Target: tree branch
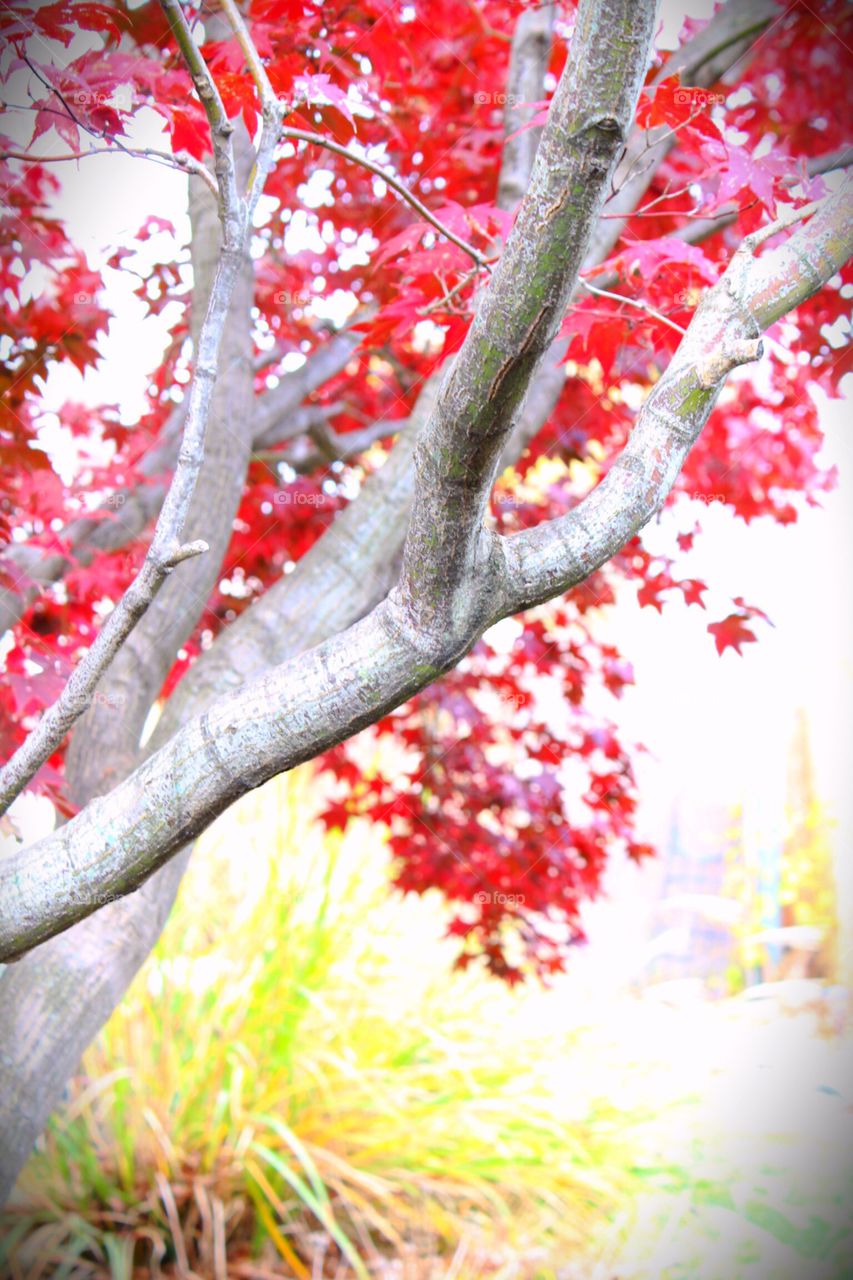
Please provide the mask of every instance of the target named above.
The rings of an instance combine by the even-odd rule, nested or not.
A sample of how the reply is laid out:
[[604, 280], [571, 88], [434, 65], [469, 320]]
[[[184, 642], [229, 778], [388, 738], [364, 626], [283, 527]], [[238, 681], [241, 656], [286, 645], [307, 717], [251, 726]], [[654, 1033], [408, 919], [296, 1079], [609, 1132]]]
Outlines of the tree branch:
[[503, 607], [510, 612], [521, 611], [563, 592], [582, 581], [636, 535], [661, 506], [713, 408], [728, 372], [736, 365], [759, 358], [761, 333], [810, 296], [838, 271], [853, 251], [853, 184], [849, 181], [814, 214], [810, 222], [782, 245], [754, 258], [754, 249], [768, 237], [782, 232], [791, 220], [782, 219], [745, 240], [719, 281], [706, 293], [668, 369], [646, 399], [627, 445], [598, 485], [571, 513], [505, 540], [506, 588]]
[[[90, 709], [74, 729], [65, 758], [68, 792], [81, 806], [122, 779], [139, 763], [142, 726], [177, 652], [189, 636], [219, 576], [221, 562], [231, 538], [250, 453], [253, 398], [253, 349], [251, 315], [254, 296], [254, 271], [248, 244], [222, 339], [218, 373], [205, 440], [205, 459], [197, 482], [187, 527], [188, 537], [203, 533], [212, 550], [172, 575], [111, 666]], [[188, 853], [175, 859], [132, 897], [109, 905], [0, 974], [0, 1204], [8, 1191], [87, 1044], [112, 1011], [162, 929], [188, 857]], [[221, 233], [216, 201], [200, 183], [189, 182], [188, 207], [191, 225], [193, 306], [190, 319], [191, 339], [195, 347], [216, 269]], [[235, 158], [241, 189], [248, 177], [255, 152], [247, 131], [239, 122], [234, 133]], [[179, 408], [177, 421], [167, 424], [160, 449], [174, 447], [170, 465], [174, 466], [183, 418]], [[142, 485], [127, 503], [160, 488], [158, 506], [164, 494], [160, 485]], [[94, 527], [99, 535], [116, 524], [101, 522]], [[168, 710], [159, 723], [169, 723]]]
[[156, 551], [149, 553], [137, 577], [105, 621], [88, 651], [75, 668], [58, 699], [44, 711], [37, 725], [0, 771], [0, 813], [4, 812], [60, 744], [73, 725], [91, 703], [97, 684], [136, 624], [148, 608], [166, 577], [177, 565], [190, 558], [208, 551], [208, 544], [200, 539], [184, 544], [174, 540], [169, 544], [161, 534]]
[[[2, 1115], [0, 1203], [83, 1050], [118, 1000], [161, 930], [188, 858], [187, 846], [136, 892], [109, 904], [5, 970], [0, 983], [0, 1015], [5, 1043], [0, 1046], [0, 1095], [8, 1101]], [[155, 749], [169, 741], [189, 716], [205, 711], [226, 689], [232, 689], [363, 617], [386, 594], [396, 575], [413, 489], [412, 446], [442, 378], [434, 374], [417, 402], [410, 428], [395, 446], [385, 466], [368, 479], [359, 497], [339, 515], [327, 532], [298, 563], [293, 573], [283, 577], [221, 634], [197, 660], [169, 698], [148, 749]], [[566, 371], [549, 358], [560, 344], [554, 344], [536, 377], [500, 465], [508, 463], [538, 431], [554, 408]], [[717, 14], [708, 27], [673, 56], [687, 59], [698, 41], [704, 48], [740, 5], [732, 2]], [[611, 222], [602, 241], [597, 238], [585, 265], [594, 265], [611, 252], [619, 231]], [[536, 101], [545, 95], [541, 84], [528, 98]], [[99, 536], [111, 526], [100, 521]], [[733, 57], [738, 45], [726, 45]]]
[[[186, 62], [207, 115], [212, 139], [223, 241], [203, 323], [198, 336], [195, 365], [177, 464], [156, 523], [152, 540], [139, 574], [114, 608], [58, 698], [0, 772], [0, 813], [4, 812], [58, 746], [89, 705], [102, 676], [156, 596], [171, 571], [184, 560], [208, 550], [207, 543], [200, 539], [185, 545], [183, 535], [204, 456], [204, 443], [223, 332], [242, 264], [253, 215], [263, 184], [253, 183], [250, 199], [242, 200], [237, 193], [236, 169], [231, 138], [233, 127], [226, 117], [216, 85], [195, 43], [177, 0], [161, 0], [162, 7]], [[268, 104], [255, 168], [266, 178], [271, 166], [278, 126], [277, 106]]]
[[226, 113], [216, 84], [193, 37], [179, 0], [160, 0], [161, 7], [186, 65], [207, 118], [211, 135], [220, 214], [223, 228], [224, 248], [232, 252], [240, 242], [242, 228], [240, 224], [240, 208], [231, 138], [233, 127]]
[[554, 338], [587, 253], [593, 226], [628, 133], [648, 60], [655, 6], [652, 0], [601, 0], [580, 4], [568, 61], [550, 108], [537, 153], [530, 184], [502, 256], [483, 295], [468, 334], [445, 379], [436, 408], [416, 449], [417, 487], [399, 591], [399, 605], [409, 627], [418, 634], [466, 632], [470, 583], [482, 573], [483, 515], [498, 463], [535, 369]]
[[355, 154], [346, 147], [320, 134], [284, 126], [279, 133], [283, 139], [319, 146], [364, 168], [381, 179], [443, 236], [462, 250], [481, 268], [489, 269], [490, 263], [481, 253], [451, 230], [396, 177], [365, 156]]
[[554, 3], [543, 3], [539, 7], [525, 10], [518, 19], [513, 37], [505, 94], [504, 131], [505, 136], [498, 187], [497, 204], [501, 209], [513, 210], [526, 192], [541, 134], [541, 128], [524, 128], [535, 113], [534, 104], [543, 98], [545, 81], [552, 49], [552, 34], [556, 11]]
[[[730, 0], [702, 30], [671, 56], [653, 78], [652, 87], [676, 73], [685, 82], [706, 87], [717, 82], [733, 63], [744, 56], [749, 41], [780, 15], [774, 0]], [[655, 173], [677, 141], [677, 133], [665, 125], [651, 131], [634, 130], [613, 178], [613, 194], [606, 204], [607, 213], [598, 226], [592, 244], [593, 257], [600, 262], [611, 251], [601, 249], [606, 239], [612, 247], [618, 242], [627, 221], [651, 183]]]
[[173, 153], [160, 151], [153, 148], [134, 148], [109, 146], [95, 147], [83, 151], [51, 155], [40, 155], [14, 150], [0, 150], [0, 160], [13, 159], [34, 164], [49, 164], [84, 159], [91, 156], [124, 154], [134, 158], [147, 159], [201, 178], [214, 195], [218, 194], [216, 179], [207, 167], [185, 152]]
[[[730, 3], [701, 31], [672, 56], [655, 80], [663, 78], [675, 69], [698, 84], [712, 84], [726, 69], [727, 61], [738, 53], [745, 39], [763, 28], [775, 10], [769, 0], [752, 0], [746, 5]], [[88, 564], [94, 552], [116, 550], [141, 535], [161, 505], [166, 486], [154, 483], [112, 494], [97, 517], [80, 517], [60, 532], [79, 562]], [[16, 582], [15, 588], [0, 587], [0, 634], [13, 626], [37, 596], [38, 590], [62, 579], [73, 561], [25, 540], [3, 549], [2, 566]], [[655, 149], [654, 162], [627, 187], [623, 185], [608, 203], [608, 212], [595, 231], [584, 269], [598, 265], [614, 248], [632, 203], [642, 197], [669, 146]], [[282, 379], [278, 387], [259, 396], [255, 413], [260, 416], [252, 447], [263, 451], [294, 437], [287, 418], [300, 402], [291, 395], [304, 371], [300, 369]], [[537, 413], [526, 414], [515, 433], [522, 450], [551, 412], [543, 412], [549, 398], [553, 409], [566, 378], [561, 363], [565, 344], [555, 343], [546, 353], [529, 394], [537, 399]], [[523, 13], [517, 25], [518, 52], [513, 55], [506, 89], [507, 103], [539, 100], [544, 92], [544, 84], [530, 79], [530, 58], [539, 61], [543, 54], [536, 41], [529, 40], [529, 26], [547, 7]], [[154, 477], [174, 468], [179, 430], [186, 404], [176, 410], [177, 430], [172, 426], [164, 432], [164, 444], [148, 452], [139, 469]], [[700, 242], [736, 221], [738, 210], [734, 206], [709, 219], [696, 219], [672, 234], [690, 243]], [[505, 153], [518, 139], [507, 140], [496, 202], [503, 208], [514, 208], [518, 183]], [[810, 177], [850, 165], [853, 147], [807, 161]], [[307, 366], [318, 367], [345, 338], [343, 333], [317, 349]], [[539, 130], [528, 130], [518, 137], [538, 140]], [[102, 518], [115, 512], [120, 503], [121, 520]], [[639, 132], [628, 148], [644, 145]], [[510, 461], [515, 445], [507, 447], [505, 465]], [[346, 362], [331, 368], [327, 378], [335, 375]], [[535, 147], [525, 153], [531, 165]]]
[[631, 298], [591, 284], [586, 278], [579, 281], [581, 286], [594, 296], [603, 297], [634, 308], [640, 310], [681, 334], [685, 334], [685, 329], [642, 300]]
[[[460, 632], [459, 607], [476, 571], [473, 554], [481, 540], [483, 508], [496, 466], [536, 361], [553, 337], [584, 256], [592, 222], [627, 132], [648, 57], [655, 4], [648, 0], [642, 13], [626, 0], [587, 0], [581, 6], [571, 52], [540, 145], [528, 193], [492, 283], [440, 395], [418, 449], [420, 472], [399, 594], [372, 614], [380, 619], [371, 629], [374, 658], [382, 653], [411, 678], [411, 650], [430, 645], [430, 625], [441, 619], [444, 651], [440, 665], [417, 663], [416, 671], [428, 671], [428, 682], [458, 658], [457, 645], [468, 646], [476, 628], [467, 617]], [[200, 93], [207, 91], [212, 128], [218, 114], [217, 100], [204, 83], [199, 54], [184, 50]], [[200, 357], [192, 390], [207, 386], [213, 368]], [[197, 422], [192, 395], [184, 441], [192, 440]], [[190, 38], [181, 15], [172, 21], [183, 49]], [[171, 510], [185, 448], [160, 520]], [[389, 623], [398, 634], [382, 645], [375, 625], [387, 630]], [[225, 241], [216, 280], [231, 260]], [[341, 704], [339, 726], [349, 722], [346, 707]], [[441, 464], [427, 468], [435, 450]], [[131, 779], [110, 794], [117, 798]], [[162, 0], [168, 14], [175, 0]], [[200, 356], [205, 354], [203, 325]], [[197, 833], [187, 827], [185, 838]]]
[[[230, 694], [184, 728], [125, 781], [53, 835], [0, 862], [0, 959], [9, 960], [93, 912], [106, 898], [131, 892], [240, 795], [341, 741], [381, 717], [452, 667], [459, 658], [459, 635], [416, 634], [401, 616], [392, 594], [361, 621], [317, 647]], [[484, 628], [510, 613], [537, 604], [577, 584], [635, 535], [659, 506], [714, 405], [727, 370], [760, 354], [759, 333], [820, 288], [853, 253], [853, 186], [849, 183], [785, 243], [756, 258], [748, 246], [738, 251], [720, 282], [709, 291], [668, 371], [646, 401], [628, 446], [598, 487], [569, 515], [511, 538], [490, 537], [495, 566], [468, 586], [478, 596], [475, 628], [466, 637], [467, 650]]]
[[[180, 432], [188, 409], [186, 400], [172, 413], [157, 444], [144, 456], [138, 468], [151, 481], [114, 491], [101, 505], [95, 515], [78, 517], [59, 531], [58, 538], [69, 545], [69, 555], [45, 550], [33, 541], [16, 542], [3, 549], [0, 566], [15, 586], [0, 588], [0, 634], [14, 626], [42, 589], [61, 580], [75, 563], [88, 564], [98, 552], [115, 551], [140, 537], [161, 507], [167, 484], [153, 478], [174, 470], [180, 445]], [[255, 398], [251, 416], [251, 450], [265, 450], [295, 438], [306, 430], [304, 419], [313, 420], [311, 404], [301, 407], [305, 399], [345, 367], [360, 342], [360, 335], [344, 331], [318, 346], [301, 367], [280, 377], [278, 384]]]

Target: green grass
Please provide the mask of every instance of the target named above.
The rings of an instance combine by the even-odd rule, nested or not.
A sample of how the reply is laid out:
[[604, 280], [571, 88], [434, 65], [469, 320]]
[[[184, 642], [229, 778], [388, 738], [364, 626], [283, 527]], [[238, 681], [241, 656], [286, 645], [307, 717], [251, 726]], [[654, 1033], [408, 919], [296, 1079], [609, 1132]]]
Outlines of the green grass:
[[388, 897], [386, 853], [372, 829], [325, 835], [310, 821], [311, 793], [306, 773], [297, 773], [248, 798], [204, 839], [161, 943], [82, 1065], [83, 1071], [19, 1183], [18, 1205], [6, 1218], [2, 1262], [12, 1274], [125, 1277], [158, 1273], [211, 1275], [388, 1276], [389, 1258], [404, 1264], [406, 1277], [554, 1276], [554, 1260], [577, 1256], [625, 1181], [618, 1112], [605, 1106], [579, 1119], [565, 1115], [549, 1064], [572, 1049], [564, 1034], [523, 1034], [516, 1024], [527, 998], [473, 972], [449, 974], [452, 948], [441, 940], [444, 918], [440, 902]]
[[304, 769], [241, 801], [203, 840], [163, 939], [94, 1047], [19, 1184], [16, 1203], [0, 1216], [0, 1274], [16, 1280], [138, 1280], [151, 1276], [246, 1280], [349, 1278], [383, 1280], [849, 1280], [853, 1273], [853, 1171], [853, 1041], [824, 1033], [838, 1007], [822, 996], [795, 1014], [772, 1001], [731, 1000], [673, 1008], [650, 996], [616, 991], [582, 963], [549, 994], [534, 987], [512, 991], [472, 970], [454, 974], [442, 900], [389, 896], [387, 851], [372, 827], [326, 835], [314, 821], [316, 784]]

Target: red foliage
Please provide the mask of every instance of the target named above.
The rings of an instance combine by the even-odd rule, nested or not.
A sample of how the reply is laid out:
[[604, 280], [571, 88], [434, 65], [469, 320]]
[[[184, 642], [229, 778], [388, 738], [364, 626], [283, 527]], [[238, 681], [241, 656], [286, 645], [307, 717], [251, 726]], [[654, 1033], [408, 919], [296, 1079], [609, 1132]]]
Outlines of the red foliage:
[[[834, 482], [819, 460], [821, 437], [812, 389], [835, 395], [848, 358], [837, 337], [848, 329], [847, 274], [786, 319], [757, 379], [733, 377], [678, 481], [669, 503], [686, 514], [671, 557], [652, 556], [637, 539], [570, 597], [527, 616], [509, 652], [484, 639], [458, 669], [370, 731], [383, 766], [365, 766], [364, 740], [330, 751], [319, 764], [337, 777], [337, 796], [323, 817], [333, 827], [360, 816], [386, 828], [401, 891], [440, 889], [450, 903], [461, 965], [477, 957], [507, 981], [560, 969], [614, 850], [639, 860], [651, 851], [636, 837], [633, 752], [589, 702], [595, 687], [619, 696], [632, 679], [630, 664], [599, 636], [594, 616], [632, 582], [642, 604], [660, 611], [675, 597], [704, 608], [705, 582], [677, 576], [677, 558], [701, 532], [686, 498], [720, 502], [748, 522], [760, 514], [787, 524]], [[786, 202], [805, 203], [825, 190], [799, 157], [827, 154], [851, 141], [850, 103], [837, 86], [848, 82], [853, 13], [839, 1], [789, 6], [737, 67], [737, 83], [698, 91], [672, 75], [640, 97], [638, 125], [673, 129], [677, 141], [607, 262], [587, 276], [646, 309], [587, 292], [566, 316], [567, 379], [555, 412], [493, 496], [492, 518], [507, 533], [569, 509], [611, 462], [627, 437], [635, 405], [659, 375], [706, 287], [715, 281], [742, 236]], [[140, 230], [95, 268], [65, 229], [57, 171], [11, 158], [1, 161], [0, 278], [5, 303], [0, 345], [0, 542], [19, 538], [74, 558], [62, 528], [116, 489], [144, 483], [137, 466], [161, 432], [190, 368], [184, 252], [170, 224], [142, 208]], [[389, 6], [382, 0], [323, 7], [305, 0], [252, 0], [247, 18], [276, 90], [291, 106], [288, 123], [363, 150], [409, 187], [439, 220], [488, 259], [500, 251], [513, 219], [495, 205], [509, 39], [520, 6], [507, 0], [432, 0], [431, 5]], [[268, 187], [274, 206], [258, 235], [256, 339], [259, 351], [274, 342], [282, 357], [258, 375], [258, 388], [327, 339], [313, 301], [338, 291], [361, 307], [361, 346], [344, 371], [314, 393], [339, 433], [408, 414], [424, 376], [460, 346], [484, 272], [364, 168], [326, 150], [287, 143]], [[206, 121], [156, 3], [127, 6], [61, 0], [2, 7], [0, 30], [9, 53], [0, 73], [50, 153], [130, 141], [141, 112], [158, 114], [164, 148], [203, 158], [210, 148]], [[218, 589], [165, 684], [166, 696], [199, 648], [307, 551], [356, 491], [368, 460], [303, 475], [253, 463]], [[13, 633], [0, 678], [3, 756], [19, 741], [97, 629], [104, 610], [129, 584], [144, 552], [145, 541], [72, 568], [60, 587], [43, 592]], [[73, 475], [45, 445], [44, 383], [64, 363], [83, 371], [96, 364], [109, 320], [109, 271], [129, 275], [149, 316], [168, 315], [173, 326], [163, 360], [151, 374], [146, 414], [126, 425], [113, 406], [65, 405], [59, 421], [76, 448]], [[203, 45], [229, 113], [256, 129], [259, 102], [235, 41]], [[707, 626], [720, 653], [754, 641], [757, 610], [736, 597], [730, 616]], [[670, 233], [733, 204], [738, 216], [700, 244], [688, 245]], [[35, 784], [61, 800], [61, 752]], [[563, 35], [556, 40], [552, 71], [558, 74], [566, 55]], [[149, 241], [158, 236], [168, 247], [152, 257]], [[22, 142], [0, 137], [2, 150], [21, 150]]]

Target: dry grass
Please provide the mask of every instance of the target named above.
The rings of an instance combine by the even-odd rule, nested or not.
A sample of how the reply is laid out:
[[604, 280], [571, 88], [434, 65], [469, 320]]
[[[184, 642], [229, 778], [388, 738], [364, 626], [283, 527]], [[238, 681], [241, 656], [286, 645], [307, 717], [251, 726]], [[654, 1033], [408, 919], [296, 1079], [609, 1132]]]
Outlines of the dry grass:
[[162, 942], [84, 1062], [69, 1099], [19, 1183], [17, 1204], [4, 1217], [0, 1264], [15, 1279], [174, 1276], [263, 1280], [267, 1276], [472, 1280], [507, 1277], [547, 1280], [584, 1252], [586, 1241], [626, 1180], [617, 1113], [604, 1107], [574, 1119], [554, 1083], [553, 1064], [571, 1050], [564, 1031], [533, 1035], [520, 1029], [525, 993], [512, 993], [476, 973], [451, 974], [440, 903], [388, 898], [386, 853], [369, 828], [324, 836], [312, 821], [310, 784], [304, 772], [276, 781], [243, 802], [206, 836]]

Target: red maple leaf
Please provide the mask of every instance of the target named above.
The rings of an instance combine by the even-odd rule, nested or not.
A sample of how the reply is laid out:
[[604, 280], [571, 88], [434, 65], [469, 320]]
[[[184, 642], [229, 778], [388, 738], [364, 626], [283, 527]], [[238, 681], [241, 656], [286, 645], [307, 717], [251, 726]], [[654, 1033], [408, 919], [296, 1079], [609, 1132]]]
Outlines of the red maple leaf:
[[727, 648], [732, 647], [742, 657], [741, 645], [745, 643], [756, 642], [757, 638], [753, 632], [745, 625], [744, 615], [732, 613], [720, 622], [709, 624], [707, 629], [713, 635], [718, 653], [722, 654]]

